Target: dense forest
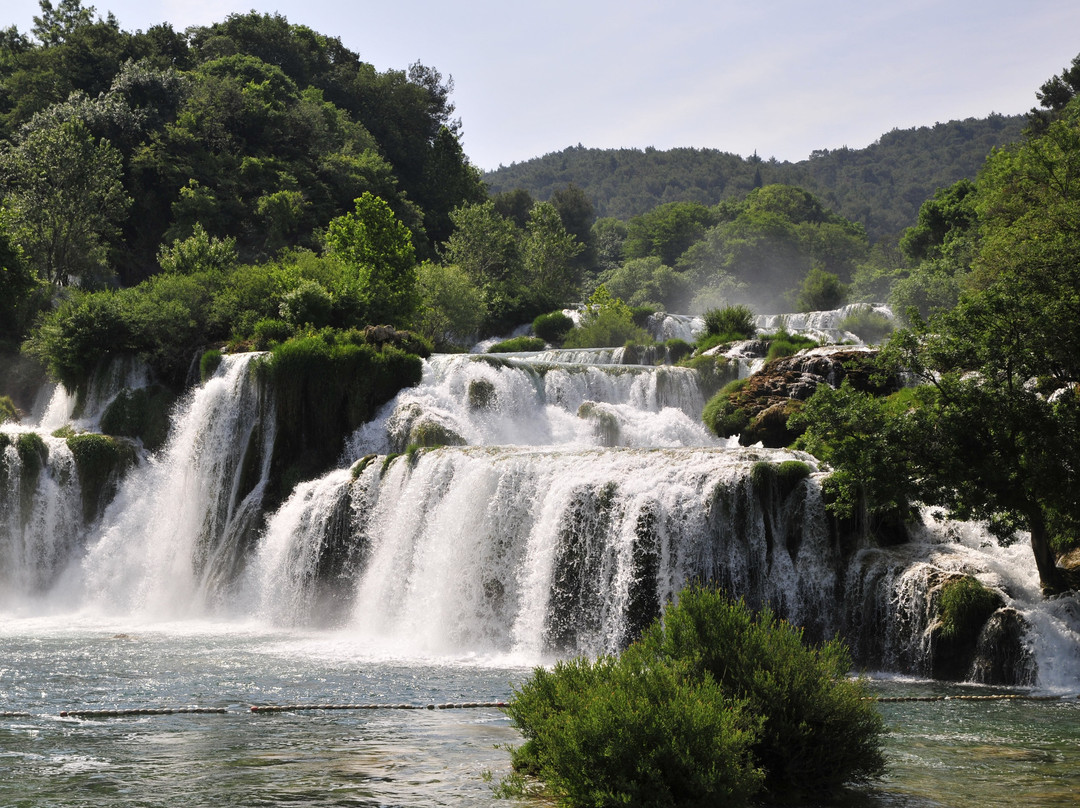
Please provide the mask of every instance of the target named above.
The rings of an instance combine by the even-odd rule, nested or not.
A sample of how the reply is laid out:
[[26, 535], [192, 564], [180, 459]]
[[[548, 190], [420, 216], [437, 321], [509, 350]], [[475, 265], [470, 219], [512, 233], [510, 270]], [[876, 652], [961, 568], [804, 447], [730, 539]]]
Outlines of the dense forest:
[[827, 207], [864, 226], [872, 241], [893, 237], [912, 224], [919, 205], [939, 188], [974, 177], [990, 150], [1018, 140], [1024, 125], [1023, 115], [1005, 116], [993, 114], [985, 119], [969, 119], [904, 130], [893, 130], [865, 149], [844, 148], [814, 151], [808, 160], [792, 163], [752, 156], [748, 158], [712, 149], [593, 149], [577, 146], [485, 173], [484, 179], [494, 193], [523, 188], [537, 199], [546, 200], [557, 190], [571, 184], [580, 187], [592, 201], [598, 216], [626, 220], [667, 202], [694, 202], [708, 206], [739, 197], [764, 184], [791, 184], [813, 192]]

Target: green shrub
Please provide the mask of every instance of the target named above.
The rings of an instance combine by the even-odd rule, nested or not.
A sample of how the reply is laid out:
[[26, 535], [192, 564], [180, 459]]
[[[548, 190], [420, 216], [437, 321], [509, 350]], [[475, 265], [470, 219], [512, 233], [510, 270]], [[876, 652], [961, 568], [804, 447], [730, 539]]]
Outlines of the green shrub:
[[551, 344], [560, 344], [574, 326], [574, 320], [560, 310], [548, 314], [544, 314], [535, 318], [532, 325], [535, 336]]
[[666, 341], [664, 345], [667, 355], [667, 362], [674, 364], [680, 362], [693, 353], [694, 347], [686, 341], [679, 338], [673, 338]]
[[731, 360], [724, 356], [695, 356], [678, 363], [682, 366], [691, 368], [697, 372], [703, 394], [707, 396], [712, 396], [725, 385], [737, 379], [738, 375], [738, 363]]
[[842, 305], [848, 293], [848, 286], [841, 282], [838, 276], [819, 267], [814, 267], [809, 271], [802, 284], [797, 295], [796, 306], [797, 310], [801, 312], [832, 310]]
[[894, 324], [890, 318], [877, 312], [871, 306], [859, 306], [851, 311], [838, 325], [841, 330], [853, 333], [865, 343], [878, 343], [894, 330]]
[[34, 479], [48, 461], [49, 451], [42, 437], [37, 432], [27, 432], [19, 434], [15, 441], [16, 449], [22, 465], [24, 476], [28, 479]]
[[691, 680], [676, 666], [650, 657], [642, 646], [632, 646], [618, 658], [602, 657], [593, 663], [583, 658], [558, 663], [550, 673], [540, 667], [516, 694], [507, 712], [528, 740], [513, 752], [513, 766], [520, 772], [541, 778], [561, 803], [573, 806], [619, 806], [745, 805], [761, 788], [764, 774], [751, 763], [750, 748], [760, 730], [760, 721], [747, 713], [744, 702], [729, 698], [712, 679]]
[[268, 350], [292, 337], [295, 332], [294, 327], [283, 320], [271, 318], [266, 318], [256, 322], [253, 328], [252, 335], [254, 345], [257, 350]]
[[706, 403], [703, 411], [702, 420], [711, 431], [719, 437], [728, 437], [740, 433], [750, 421], [750, 413], [735, 402], [734, 396], [746, 386], [748, 379], [737, 379], [728, 383]]
[[19, 420], [18, 411], [14, 404], [13, 400], [8, 396], [0, 396], [0, 423], [11, 421], [14, 422]]
[[522, 336], [502, 341], [493, 345], [488, 348], [488, 353], [500, 353], [540, 351], [546, 349], [546, 344], [544, 340], [537, 337]]
[[818, 341], [801, 335], [789, 333], [786, 328], [782, 328], [775, 333], [761, 336], [761, 339], [768, 342], [767, 360], [770, 361], [779, 358], [793, 355], [806, 348], [815, 347], [819, 345]]
[[706, 336], [719, 336], [730, 337], [727, 341], [752, 338], [756, 332], [756, 328], [754, 324], [754, 313], [747, 305], [737, 304], [707, 310], [703, 315]]
[[977, 632], [991, 615], [1004, 604], [999, 594], [986, 588], [975, 577], [965, 576], [946, 582], [942, 588], [940, 604], [941, 636], [948, 639], [957, 639], [970, 636]]
[[512, 755], [516, 771], [540, 777], [554, 795], [568, 805], [746, 805], [763, 787], [771, 799], [796, 800], [824, 796], [845, 784], [880, 776], [885, 766], [880, 744], [884, 723], [868, 700], [863, 682], [849, 679], [850, 658], [843, 644], [835, 640], [816, 647], [805, 642], [802, 631], [765, 610], [759, 614], [711, 589], [691, 587], [632, 645], [619, 656], [558, 663], [551, 672], [539, 668], [517, 692], [507, 712], [526, 740]]

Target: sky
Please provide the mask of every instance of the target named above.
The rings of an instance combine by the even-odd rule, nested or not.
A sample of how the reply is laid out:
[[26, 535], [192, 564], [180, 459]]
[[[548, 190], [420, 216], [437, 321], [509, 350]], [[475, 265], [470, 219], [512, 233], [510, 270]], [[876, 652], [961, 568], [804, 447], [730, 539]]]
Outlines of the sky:
[[[462, 121], [463, 149], [473, 164], [486, 171], [577, 145], [596, 148], [698, 147], [794, 162], [807, 158], [814, 149], [864, 148], [889, 131], [996, 113], [1019, 114], [1036, 105], [1036, 90], [1080, 53], [1080, 3], [1070, 0], [895, 0], [888, 2], [837, 0], [666, 0], [537, 0], [522, 4], [498, 0], [378, 0], [82, 0], [102, 16], [111, 11], [123, 29], [135, 32], [166, 21], [178, 30], [223, 20], [229, 14], [256, 11], [277, 14], [340, 40], [379, 70], [401, 69], [419, 60], [453, 79], [456, 114]], [[29, 34], [38, 0], [4, 0], [0, 24]]]

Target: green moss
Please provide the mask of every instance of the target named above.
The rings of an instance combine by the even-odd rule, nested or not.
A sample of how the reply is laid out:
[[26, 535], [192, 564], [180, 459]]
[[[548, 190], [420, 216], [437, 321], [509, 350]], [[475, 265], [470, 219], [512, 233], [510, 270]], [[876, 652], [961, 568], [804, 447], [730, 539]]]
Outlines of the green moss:
[[422, 375], [422, 362], [418, 356], [406, 353], [392, 344], [393, 339], [401, 339], [404, 332], [387, 333], [381, 347], [371, 344], [381, 333], [323, 331], [291, 339], [275, 347], [268, 361], [260, 368], [273, 388], [277, 417], [277, 433], [272, 464], [273, 485], [268, 497], [271, 503], [287, 495], [286, 481], [278, 471], [293, 467], [299, 479], [308, 479], [322, 473], [338, 459], [345, 437], [373, 417], [378, 408], [403, 388], [418, 383]]
[[414, 423], [409, 432], [409, 445], [424, 447], [430, 447], [454, 445], [464, 445], [466, 442], [464, 438], [444, 424], [429, 419], [425, 419]]
[[723, 356], [717, 355], [700, 355], [681, 361], [679, 365], [693, 369], [698, 375], [702, 391], [705, 396], [712, 396], [726, 385], [738, 379], [738, 364]]
[[378, 457], [374, 454], [369, 454], [354, 463], [351, 470], [352, 479], [355, 480], [359, 478], [367, 467]]
[[15, 442], [17, 451], [22, 464], [24, 477], [35, 479], [47, 462], [49, 453], [48, 448], [41, 436], [37, 432], [20, 433]]
[[222, 352], [216, 349], [212, 349], [204, 352], [200, 358], [200, 380], [204, 384], [212, 377], [220, 365], [222, 360]]
[[940, 605], [941, 637], [948, 639], [959, 639], [972, 637], [986, 622], [993, 613], [1005, 604], [998, 593], [988, 589], [971, 575], [947, 581], [942, 587]]
[[702, 418], [707, 427], [719, 437], [728, 437], [741, 433], [750, 421], [750, 412], [736, 402], [736, 396], [747, 384], [748, 379], [737, 379], [727, 384], [707, 402], [703, 411]]
[[120, 474], [134, 462], [135, 456], [131, 446], [107, 435], [92, 433], [81, 433], [67, 437], [66, 442], [73, 456], [80, 484], [84, 520], [88, 522], [94, 519], [115, 492]]
[[758, 493], [765, 493], [774, 485], [782, 500], [786, 498], [792, 493], [799, 483], [810, 475], [811, 469], [809, 465], [801, 461], [790, 460], [775, 464], [765, 461], [759, 461], [751, 467], [750, 476], [752, 484]]
[[667, 356], [667, 361], [672, 364], [676, 364], [690, 356], [693, 352], [693, 346], [684, 340], [677, 338], [673, 338], [666, 341], [664, 344]]
[[140, 439], [147, 450], [155, 451], [163, 446], [168, 436], [170, 425], [170, 416], [177, 397], [172, 391], [160, 384], [147, 388], [121, 391], [105, 411], [101, 419], [101, 430], [104, 434]]
[[400, 457], [402, 453], [390, 453], [384, 457], [383, 463], [380, 470], [380, 477], [384, 476], [389, 469], [394, 460]]
[[467, 393], [467, 397], [470, 408], [475, 409], [485, 409], [491, 406], [496, 401], [496, 389], [493, 383], [486, 379], [472, 379], [469, 384]]
[[603, 446], [612, 447], [619, 445], [621, 429], [618, 419], [612, 412], [599, 406], [594, 402], [589, 401], [584, 403], [578, 408], [577, 416], [592, 423], [596, 434]]
[[532, 352], [537, 351], [541, 351], [546, 348], [546, 344], [544, 340], [537, 337], [522, 336], [503, 341], [495, 344], [488, 348], [488, 353]]
[[14, 404], [13, 400], [8, 396], [0, 396], [0, 423], [9, 422], [17, 422], [19, 419], [18, 411]]

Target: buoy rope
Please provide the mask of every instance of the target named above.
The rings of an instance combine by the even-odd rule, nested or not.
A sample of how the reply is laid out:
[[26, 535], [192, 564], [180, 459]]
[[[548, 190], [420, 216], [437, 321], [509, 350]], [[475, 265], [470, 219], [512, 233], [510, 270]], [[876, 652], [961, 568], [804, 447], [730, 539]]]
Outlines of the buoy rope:
[[[418, 710], [439, 710], [481, 708], [490, 709], [502, 709], [510, 706], [510, 702], [502, 701], [483, 702], [433, 703], [421, 704], [396, 703], [332, 704], [323, 703], [313, 704], [249, 705], [248, 712], [258, 714], [310, 711]], [[94, 709], [70, 709], [59, 712], [59, 716], [66, 718], [96, 718], [196, 714], [234, 714], [238, 711], [222, 707], [180, 707], [174, 708]], [[916, 696], [866, 696], [861, 700], [881, 703], [1008, 700], [1021, 701], [1059, 701], [1080, 696], [1008, 694], [980, 694], [976, 695], [938, 695]], [[35, 717], [34, 713], [19, 711], [0, 711], [0, 719], [25, 718]]]

